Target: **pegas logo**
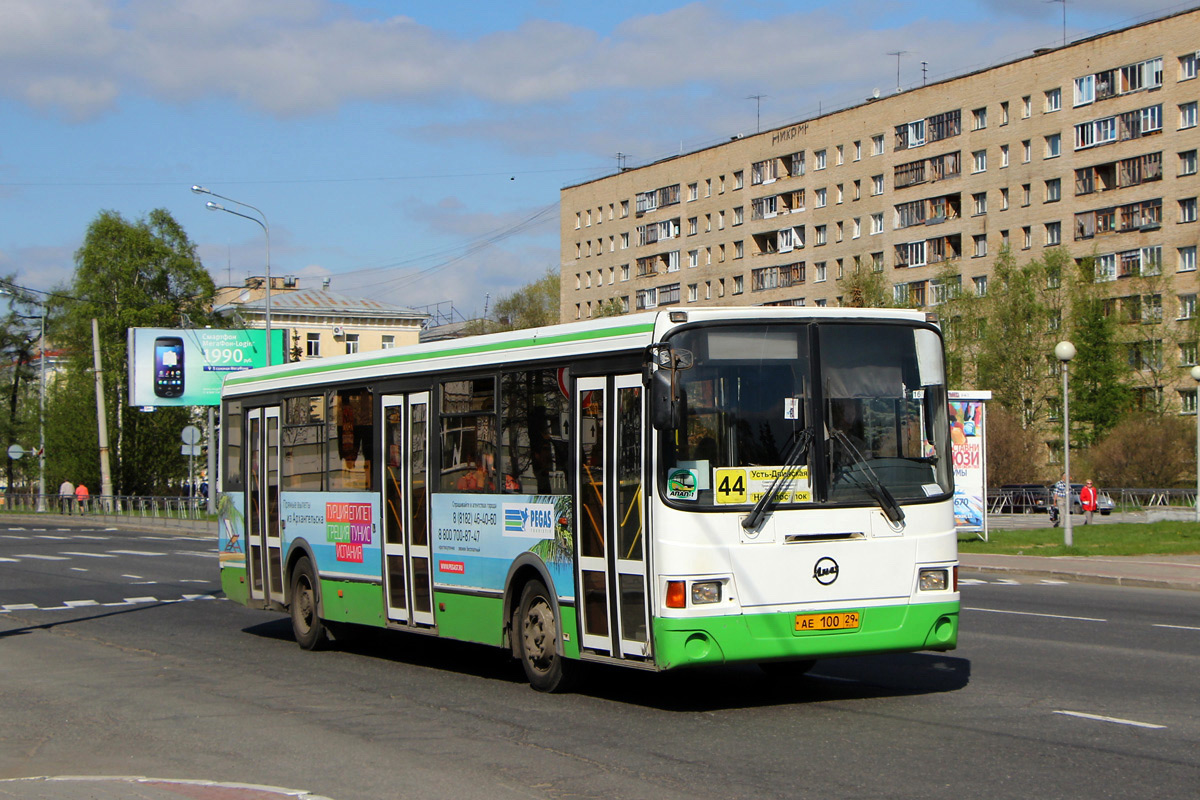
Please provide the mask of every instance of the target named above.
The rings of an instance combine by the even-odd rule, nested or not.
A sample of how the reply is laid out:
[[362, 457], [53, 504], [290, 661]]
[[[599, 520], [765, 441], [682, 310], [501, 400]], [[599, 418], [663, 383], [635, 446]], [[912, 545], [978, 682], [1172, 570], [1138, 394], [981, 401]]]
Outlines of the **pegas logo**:
[[553, 503], [536, 504], [532, 503], [504, 503], [503, 508], [504, 535], [546, 539], [553, 539], [555, 535], [555, 507]]

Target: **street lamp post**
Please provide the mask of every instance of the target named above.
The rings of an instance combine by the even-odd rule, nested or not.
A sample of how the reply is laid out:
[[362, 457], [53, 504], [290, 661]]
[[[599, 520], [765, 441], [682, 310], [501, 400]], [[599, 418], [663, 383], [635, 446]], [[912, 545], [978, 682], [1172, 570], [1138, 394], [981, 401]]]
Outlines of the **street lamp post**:
[[1196, 406], [1197, 420], [1196, 453], [1197, 453], [1197, 494], [1195, 508], [1196, 522], [1200, 524], [1200, 365], [1193, 366], [1190, 372], [1191, 376], [1197, 383], [1197, 402]]
[[264, 308], [266, 339], [265, 353], [268, 367], [272, 364], [271, 351], [271, 282], [270, 259], [270, 233], [269, 224], [265, 215], [261, 210], [251, 205], [232, 198], [220, 195], [199, 185], [194, 185], [190, 188], [193, 193], [210, 195], [252, 210], [258, 214], [261, 219], [227, 208], [220, 204], [210, 201], [206, 203], [206, 207], [215, 211], [222, 211], [251, 221], [259, 225], [263, 229], [266, 240], [266, 288], [264, 302]]
[[1068, 547], [1073, 546], [1073, 532], [1071, 516], [1071, 493], [1069, 430], [1068, 379], [1068, 364], [1075, 356], [1077, 351], [1074, 345], [1068, 341], [1061, 341], [1056, 346], [1054, 351], [1056, 358], [1062, 363], [1063, 397], [1063, 433], [1064, 455], [1064, 478], [1066, 490], [1063, 513], [1064, 521], [1064, 544]]

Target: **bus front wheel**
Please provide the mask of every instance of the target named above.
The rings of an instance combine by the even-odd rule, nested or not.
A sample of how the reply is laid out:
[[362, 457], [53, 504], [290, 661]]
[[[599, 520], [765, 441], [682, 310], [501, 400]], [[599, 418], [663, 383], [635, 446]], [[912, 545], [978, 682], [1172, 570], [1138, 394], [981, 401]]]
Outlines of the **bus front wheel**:
[[518, 643], [519, 656], [527, 678], [535, 690], [546, 692], [560, 692], [568, 689], [573, 666], [558, 651], [559, 635], [559, 622], [556, 616], [553, 601], [543, 582], [533, 580], [526, 584], [522, 592], [514, 628]]
[[326, 646], [329, 640], [327, 629], [318, 614], [318, 604], [317, 583], [311, 563], [307, 556], [297, 560], [292, 576], [290, 613], [295, 639], [303, 650], [319, 650]]

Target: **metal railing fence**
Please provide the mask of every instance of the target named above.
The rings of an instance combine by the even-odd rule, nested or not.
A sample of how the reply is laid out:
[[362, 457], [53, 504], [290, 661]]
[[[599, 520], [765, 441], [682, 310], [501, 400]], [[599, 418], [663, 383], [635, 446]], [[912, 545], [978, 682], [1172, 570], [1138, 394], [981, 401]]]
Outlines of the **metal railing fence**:
[[207, 512], [207, 499], [202, 497], [162, 496], [91, 496], [84, 499], [68, 498], [49, 494], [42, 498], [39, 494], [9, 493], [0, 495], [0, 512], [31, 514], [43, 509], [45, 516], [90, 516], [106, 522], [133, 521], [149, 521], [192, 525], [207, 521], [215, 521], [215, 517]]

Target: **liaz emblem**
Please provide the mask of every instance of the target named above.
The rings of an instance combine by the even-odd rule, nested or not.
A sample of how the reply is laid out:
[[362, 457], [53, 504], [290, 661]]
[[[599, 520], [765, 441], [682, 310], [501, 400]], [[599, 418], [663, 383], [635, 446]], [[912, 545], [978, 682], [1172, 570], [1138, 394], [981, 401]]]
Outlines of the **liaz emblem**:
[[837, 563], [834, 559], [827, 557], [822, 557], [814, 564], [813, 578], [819, 583], [823, 585], [830, 585], [836, 581], [839, 573], [839, 568]]

